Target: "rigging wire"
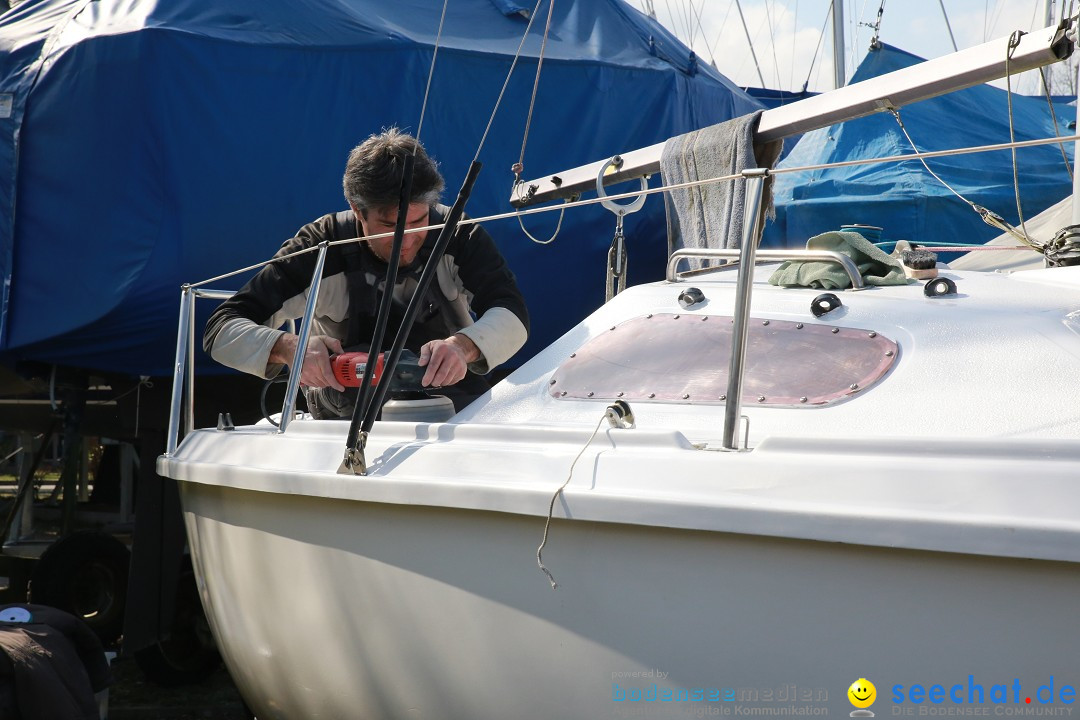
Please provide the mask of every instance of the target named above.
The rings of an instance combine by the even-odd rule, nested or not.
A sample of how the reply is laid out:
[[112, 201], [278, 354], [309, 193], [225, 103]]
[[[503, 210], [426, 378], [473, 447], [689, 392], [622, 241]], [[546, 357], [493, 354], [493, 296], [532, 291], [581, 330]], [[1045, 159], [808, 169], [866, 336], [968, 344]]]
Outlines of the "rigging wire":
[[529, 18], [527, 25], [515, 54], [488, 121], [473, 159], [474, 163], [479, 161], [479, 157], [500, 106], [511, 77], [520, 57], [521, 52], [543, 0], [538, 0]]
[[[521, 179], [521, 174], [524, 170], [524, 157], [533, 115], [547, 42], [552, 22], [555, 0], [550, 0], [548, 13], [538, 59], [537, 69], [534, 81], [519, 158], [518, 162], [511, 168], [515, 178], [511, 191], [519, 197], [523, 183]], [[522, 231], [531, 241], [543, 245], [553, 242], [560, 232], [564, 214], [560, 213], [557, 225], [552, 235], [546, 240], [542, 241], [532, 235], [525, 227], [522, 218], [518, 216], [518, 222]]]
[[869, 46], [871, 50], [876, 50], [881, 47], [880, 38], [880, 29], [882, 21], [885, 2], [885, 0], [881, 0], [877, 13], [875, 22], [873, 24], [867, 23], [861, 23], [864, 25], [873, 29], [874, 33]]
[[[1010, 35], [1006, 53], [1005, 72], [1007, 88], [1007, 101], [1008, 109], [1010, 142], [1015, 142], [1015, 133], [1013, 111], [1011, 76], [1009, 64], [1012, 56], [1022, 37], [1027, 33], [1017, 30]], [[1016, 147], [1011, 149], [1014, 189], [1017, 210], [1023, 236], [1022, 241], [1030, 245], [1034, 246], [1026, 230], [1026, 224], [1022, 209], [1019, 187]]]
[[774, 73], [776, 77], [776, 82], [779, 90], [781, 85], [779, 64], [776, 54], [776, 31], [770, 10], [770, 4], [769, 0], [765, 0], [764, 5], [766, 15], [766, 19], [769, 26], [769, 33], [771, 50], [774, 63]]
[[761, 72], [753, 45], [753, 41], [748, 30], [741, 6], [740, 0], [734, 0], [739, 13], [750, 50], [761, 85], [764, 89], [766, 85]]
[[[416, 140], [419, 141], [424, 120], [438, 52], [440, 45], [441, 36], [443, 31], [448, 0], [444, 0], [434, 46], [433, 53], [423, 99], [416, 135]], [[413, 149], [414, 158], [416, 153], [418, 144]]]
[[991, 37], [995, 35], [995, 29], [1001, 17], [1001, 15], [1004, 9], [1004, 0], [996, 0], [994, 8], [991, 14], [991, 20], [988, 29], [984, 34], [984, 42], [988, 41]]
[[[1051, 89], [1046, 76], [1044, 68], [1038, 68], [1042, 82], [1044, 92], [1047, 102], [1055, 132], [1060, 132], [1057, 118], [1051, 94]], [[1073, 178], [1073, 172], [1072, 167], [1068, 159], [1064, 143], [1060, 143], [1059, 146], [1064, 164], [1071, 181]]]
[[796, 0], [793, 19], [792, 45], [791, 54], [792, 60], [790, 68], [788, 87], [794, 88], [795, 59], [797, 55], [798, 20], [799, 2]]
[[685, 24], [681, 7], [677, 1], [676, 3], [674, 13], [671, 9], [670, 1], [667, 2], [669, 15], [672, 19], [672, 29], [676, 36], [684, 29]]
[[[984, 222], [1014, 236], [1021, 241], [1030, 246], [1034, 247], [1027, 239], [1026, 231], [1021, 235], [999, 215], [977, 204], [965, 197], [943, 179], [928, 166], [924, 155], [918, 158], [925, 169], [940, 183], [961, 200], [970, 206], [974, 212], [980, 216]], [[897, 108], [889, 108], [888, 110], [893, 116], [907, 140], [916, 153], [920, 154], [919, 150], [908, 132]]]
[[730, 11], [735, 0], [729, 0], [729, 1], [725, 15], [721, 23], [715, 39], [711, 46], [709, 46], [710, 55], [714, 56], [715, 47], [719, 44], [721, 38], [723, 37], [723, 33], [726, 26], [726, 23], [730, 15]]
[[829, 10], [828, 10], [819, 35], [819, 39], [812, 58], [808, 72], [807, 79], [803, 84], [802, 91], [806, 92], [808, 87], [809, 81], [813, 73], [814, 66], [818, 55], [823, 45], [825, 34], [829, 19], [831, 16], [831, 5]]
[[703, 25], [700, 10], [691, 4], [695, 11], [697, 24], [697, 27], [703, 40], [703, 43], [709, 55], [710, 62], [715, 69], [717, 67], [715, 57], [711, 48], [708, 44]]
[[939, 4], [944, 17], [946, 27], [955, 53], [958, 52], [958, 48], [951, 26], [949, 19], [943, 0], [939, 0]]

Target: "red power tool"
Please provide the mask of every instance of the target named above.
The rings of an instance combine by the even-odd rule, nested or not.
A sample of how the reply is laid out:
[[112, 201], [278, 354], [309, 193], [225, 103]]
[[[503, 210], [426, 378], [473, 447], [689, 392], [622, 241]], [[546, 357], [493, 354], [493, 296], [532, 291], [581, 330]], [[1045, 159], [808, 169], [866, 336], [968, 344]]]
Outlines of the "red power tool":
[[[369, 356], [367, 352], [348, 352], [330, 356], [332, 369], [335, 376], [341, 384], [347, 387], [359, 387], [364, 375]], [[379, 353], [377, 358], [371, 381], [377, 385], [383, 373], [384, 365], [384, 353]]]
[[[422, 391], [426, 389], [420, 384], [425, 370], [418, 365], [419, 357], [407, 349], [402, 351], [393, 374], [389, 379], [391, 392]], [[362, 351], [354, 351], [330, 356], [330, 362], [335, 376], [345, 387], [359, 387], [363, 378], [370, 354]], [[372, 378], [373, 384], [378, 385], [384, 375], [385, 353], [378, 353]]]

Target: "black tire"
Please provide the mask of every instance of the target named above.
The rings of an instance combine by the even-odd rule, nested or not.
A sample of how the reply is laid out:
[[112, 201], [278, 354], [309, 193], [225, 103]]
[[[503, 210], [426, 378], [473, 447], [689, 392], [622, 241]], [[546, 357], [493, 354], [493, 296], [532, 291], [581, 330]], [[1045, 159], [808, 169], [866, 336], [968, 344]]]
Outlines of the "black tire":
[[195, 683], [205, 679], [221, 666], [221, 659], [215, 644], [199, 598], [194, 573], [190, 565], [190, 559], [186, 558], [178, 580], [174, 617], [171, 624], [169, 637], [135, 652], [134, 657], [137, 664], [147, 679], [163, 687], [175, 687]]
[[35, 567], [31, 577], [28, 596], [30, 602], [58, 608], [82, 619], [107, 648], [114, 645], [122, 635], [130, 558], [130, 552], [123, 543], [111, 535], [94, 531], [81, 531], [70, 534], [50, 545]]

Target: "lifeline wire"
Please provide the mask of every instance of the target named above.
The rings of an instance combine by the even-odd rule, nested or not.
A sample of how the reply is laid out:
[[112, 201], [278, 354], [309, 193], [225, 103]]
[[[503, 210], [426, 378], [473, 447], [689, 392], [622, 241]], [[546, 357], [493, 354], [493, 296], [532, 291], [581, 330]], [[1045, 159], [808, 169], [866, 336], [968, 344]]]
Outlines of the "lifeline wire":
[[[910, 161], [1005, 150], [1012, 148], [1026, 148], [1077, 140], [1078, 136], [1053, 136], [1053, 137], [946, 150], [905, 154], [802, 166], [790, 168], [777, 168], [769, 170], [770, 175], [790, 174], [836, 168]], [[538, 207], [475, 218], [463, 218], [458, 224], [464, 226], [527, 215], [558, 211], [568, 208], [597, 204], [605, 200], [616, 201], [663, 192], [740, 179], [742, 174], [732, 174], [670, 185], [666, 185], [600, 197], [568, 201], [564, 205]], [[194, 289], [260, 268], [266, 265], [319, 249], [315, 247], [271, 259], [234, 271], [209, 278], [185, 287]], [[393, 233], [384, 233], [362, 238], [350, 238], [329, 242], [330, 246], [360, 242], [365, 240], [391, 236]], [[408, 233], [441, 229], [442, 223], [407, 230]]]
[[554, 505], [557, 499], [571, 480], [574, 468], [581, 457], [598, 432], [607, 416], [606, 412], [599, 420], [591, 435], [572, 462], [566, 479], [554, 493], [550, 502], [543, 534], [542, 541], [537, 550], [536, 557], [538, 565], [547, 577], [553, 590], [557, 589], [557, 584], [552, 574], [544, 564], [542, 560], [542, 552], [548, 540], [550, 526], [553, 516]]

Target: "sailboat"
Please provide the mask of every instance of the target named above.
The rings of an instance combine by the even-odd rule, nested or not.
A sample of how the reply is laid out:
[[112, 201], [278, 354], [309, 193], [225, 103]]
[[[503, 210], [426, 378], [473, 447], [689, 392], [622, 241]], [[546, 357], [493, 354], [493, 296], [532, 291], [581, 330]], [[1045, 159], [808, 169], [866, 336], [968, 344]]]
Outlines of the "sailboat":
[[[680, 250], [670, 257], [665, 280], [621, 292], [448, 422], [375, 422], [362, 474], [339, 472], [347, 424], [281, 414], [282, 424], [193, 429], [177, 392], [169, 451], [158, 460], [158, 472], [178, 480], [200, 595], [229, 672], [258, 718], [566, 718], [768, 715], [1064, 714], [1075, 700], [1078, 629], [1069, 621], [1080, 587], [1080, 422], [1071, 382], [1080, 372], [1080, 267], [1001, 274], [940, 270], [935, 282], [867, 288], [857, 266], [831, 257], [853, 289], [831, 293], [768, 284], [778, 252], [799, 261], [801, 250], [758, 250], [761, 173], [747, 173], [748, 221], [738, 250]], [[1000, 74], [1003, 41], [767, 112], [756, 133], [765, 139], [871, 111], [883, 96], [900, 105]], [[617, 173], [608, 159], [535, 180], [537, 199], [654, 170], [658, 150], [625, 152]], [[1062, 28], [1052, 27], [1024, 39], [1017, 63], [1045, 64], [1072, 52]], [[175, 387], [184, 387], [193, 290], [185, 287]], [[686, 273], [680, 264], [694, 257], [738, 259], [732, 264]]]

